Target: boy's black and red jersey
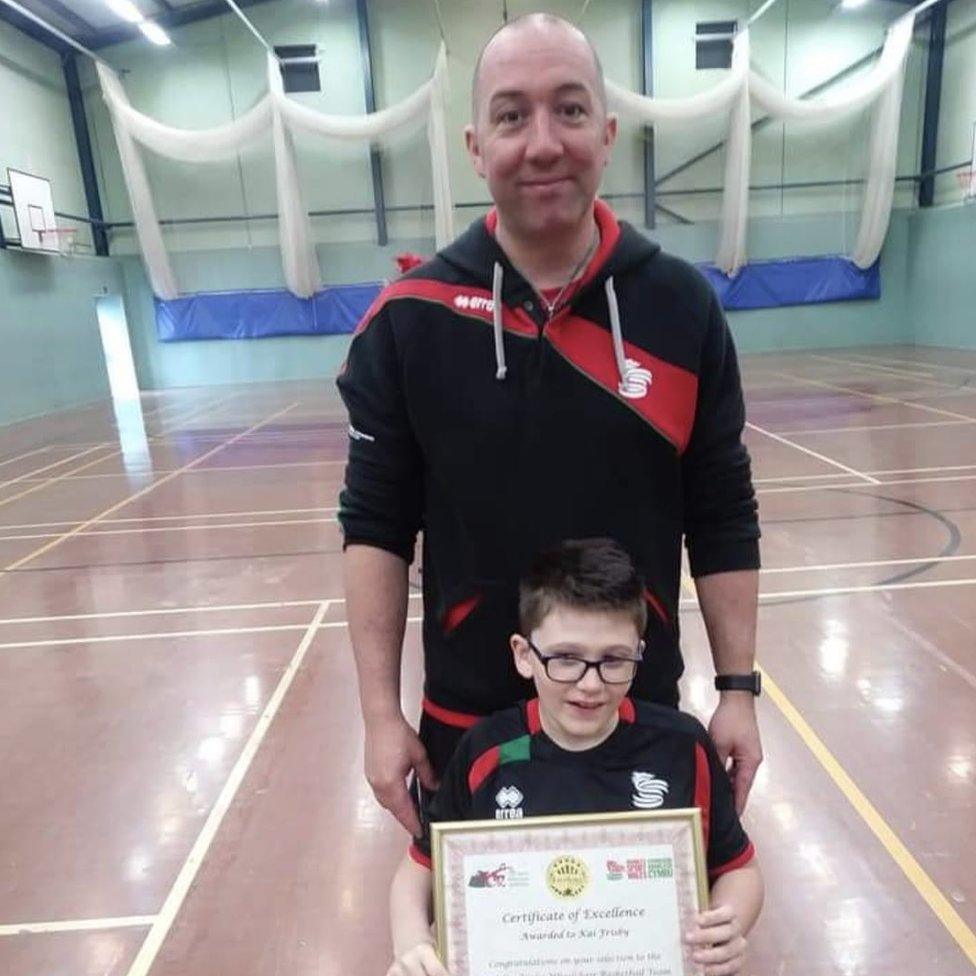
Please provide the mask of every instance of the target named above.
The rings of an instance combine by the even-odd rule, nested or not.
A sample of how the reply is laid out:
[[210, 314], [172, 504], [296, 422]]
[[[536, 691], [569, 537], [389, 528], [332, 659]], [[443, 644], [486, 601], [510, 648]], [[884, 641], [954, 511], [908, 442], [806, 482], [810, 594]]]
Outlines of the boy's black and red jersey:
[[706, 731], [696, 719], [674, 709], [626, 698], [620, 706], [618, 726], [604, 742], [592, 749], [573, 753], [557, 746], [541, 729], [538, 698], [505, 710], [478, 723], [464, 735], [425, 814], [425, 833], [410, 846], [411, 857], [420, 864], [430, 867], [430, 822], [520, 818], [537, 816], [698, 807], [701, 813], [709, 878], [713, 878], [750, 862], [755, 852], [736, 814], [730, 782]]
[[549, 320], [538, 296], [496, 243], [490, 214], [434, 258], [384, 289], [361, 323], [337, 383], [350, 417], [349, 459], [338, 513], [346, 544], [372, 545], [411, 560], [418, 531], [423, 530], [425, 709], [440, 720], [463, 726], [535, 693], [513, 668], [507, 638], [517, 627], [518, 582], [534, 553], [570, 538], [613, 537], [628, 551], [648, 587], [647, 649], [633, 689], [643, 699], [675, 704], [682, 662], [677, 635], [681, 546], [685, 537], [693, 576], [758, 567], [759, 529], [748, 454], [741, 440], [745, 416], [735, 349], [720, 304], [704, 277], [692, 265], [669, 255], [596, 201], [601, 244], [566, 306]]

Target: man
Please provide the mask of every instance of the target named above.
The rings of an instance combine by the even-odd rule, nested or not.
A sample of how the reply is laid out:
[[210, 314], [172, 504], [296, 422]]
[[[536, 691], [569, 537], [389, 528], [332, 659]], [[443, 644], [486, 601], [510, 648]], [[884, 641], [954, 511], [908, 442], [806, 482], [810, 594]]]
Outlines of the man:
[[[718, 675], [733, 676], [708, 727], [723, 760], [731, 756], [736, 805], [741, 811], [761, 757], [752, 686], [757, 594], [758, 530], [748, 455], [741, 443], [744, 410], [734, 347], [717, 299], [699, 274], [617, 220], [595, 195], [616, 136], [597, 55], [581, 31], [557, 17], [535, 14], [508, 23], [488, 41], [475, 71], [472, 123], [465, 132], [469, 155], [496, 203], [493, 211], [432, 261], [386, 288], [360, 325], [338, 385], [350, 414], [350, 458], [340, 504], [348, 614], [366, 731], [366, 775], [379, 801], [416, 835], [420, 826], [404, 781], [411, 770], [431, 790], [464, 731], [480, 717], [532, 694], [507, 657], [506, 640], [517, 622], [517, 581], [532, 553], [570, 537], [611, 536], [626, 547], [649, 587], [645, 662], [634, 683], [635, 696], [675, 705], [682, 664], [678, 641], [681, 540], [684, 536]], [[419, 737], [403, 716], [398, 683], [408, 592], [407, 571], [418, 530], [423, 529], [425, 699]]]

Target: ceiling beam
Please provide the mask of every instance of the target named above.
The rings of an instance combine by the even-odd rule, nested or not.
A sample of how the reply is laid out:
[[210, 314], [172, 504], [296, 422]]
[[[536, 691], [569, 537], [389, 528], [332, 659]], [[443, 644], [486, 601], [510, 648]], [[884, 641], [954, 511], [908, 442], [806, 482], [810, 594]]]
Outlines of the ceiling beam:
[[90, 36], [95, 30], [94, 26], [60, 0], [35, 0], [42, 6], [67, 24], [81, 37]]
[[[233, 13], [231, 9], [223, 0], [202, 0], [200, 2], [180, 7], [171, 7], [170, 11], [161, 13], [151, 18], [163, 28], [177, 28], [215, 17]], [[126, 25], [101, 31], [90, 38], [90, 46], [96, 50], [114, 44], [120, 43], [140, 37], [141, 33], [136, 25]], [[248, 8], [272, 1], [270, 0], [236, 0], [240, 8]]]

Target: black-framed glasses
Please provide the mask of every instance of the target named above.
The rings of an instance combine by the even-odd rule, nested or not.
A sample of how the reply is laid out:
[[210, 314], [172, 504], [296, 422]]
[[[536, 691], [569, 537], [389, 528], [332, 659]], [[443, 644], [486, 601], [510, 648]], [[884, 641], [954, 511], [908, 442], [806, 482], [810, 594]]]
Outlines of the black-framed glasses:
[[606, 657], [596, 661], [590, 661], [568, 654], [545, 654], [526, 636], [526, 642], [542, 664], [549, 679], [558, 683], [576, 683], [582, 680], [591, 668], [595, 669], [603, 682], [609, 684], [621, 684], [631, 682], [635, 677], [645, 646], [645, 641], [640, 641], [637, 647], [635, 657]]

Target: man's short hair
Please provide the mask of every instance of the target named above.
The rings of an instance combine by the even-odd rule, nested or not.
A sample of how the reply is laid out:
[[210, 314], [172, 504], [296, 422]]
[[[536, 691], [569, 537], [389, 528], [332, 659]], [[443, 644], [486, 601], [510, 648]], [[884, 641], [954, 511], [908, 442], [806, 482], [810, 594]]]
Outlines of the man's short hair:
[[644, 584], [627, 552], [614, 540], [605, 537], [565, 541], [536, 555], [520, 582], [519, 618], [522, 635], [530, 635], [554, 608], [562, 606], [585, 611], [622, 613], [630, 616], [639, 634], [643, 634], [647, 623], [647, 609], [644, 593]]
[[601, 60], [590, 38], [576, 25], [562, 17], [549, 13], [540, 12], [521, 15], [505, 22], [493, 32], [482, 48], [475, 63], [471, 92], [472, 122], [478, 124], [478, 87], [483, 59], [487, 49], [494, 39], [504, 31], [521, 27], [532, 23], [566, 27], [576, 32], [585, 40], [593, 59], [597, 77], [597, 97], [606, 112], [608, 107], [604, 72]]

